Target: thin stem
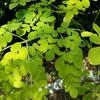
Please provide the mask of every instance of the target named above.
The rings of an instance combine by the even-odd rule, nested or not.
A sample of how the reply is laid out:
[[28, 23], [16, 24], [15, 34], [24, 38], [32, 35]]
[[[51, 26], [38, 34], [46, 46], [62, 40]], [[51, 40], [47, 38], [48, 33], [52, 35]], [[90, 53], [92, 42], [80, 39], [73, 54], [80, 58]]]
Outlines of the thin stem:
[[[93, 23], [95, 23], [100, 13], [100, 11], [99, 11], [94, 19]], [[93, 31], [93, 27], [92, 26], [91, 31]]]
[[66, 15], [63, 13], [66, 13], [66, 11], [59, 11], [55, 10], [57, 11], [53, 10], [52, 11], [52, 12], [56, 12], [62, 15]]
[[0, 52], [5, 51], [5, 50], [10, 48], [12, 46], [10, 45], [6, 47], [0, 51]]
[[[26, 40], [26, 45], [27, 51], [29, 49], [28, 44], [28, 40]], [[30, 58], [29, 55], [29, 51], [28, 54], [28, 60]]]
[[96, 16], [93, 22], [97, 22], [96, 21], [100, 13], [100, 11], [99, 11]]
[[80, 28], [84, 31], [85, 30], [83, 26], [78, 22], [73, 19], [73, 20], [76, 24], [80, 26]]
[[[0, 52], [4, 51], [10, 48], [12, 45], [10, 45], [6, 47], [1, 50]], [[20, 44], [26, 43], [26, 40], [23, 41], [19, 43], [22, 43]], [[28, 39], [27, 42], [29, 42]]]
[[83, 32], [81, 31], [85, 31], [80, 29], [70, 28], [73, 30]]
[[26, 40], [24, 39], [19, 36], [15, 34], [11, 33], [12, 35], [22, 40]]
[[61, 9], [52, 4], [49, 4], [56, 9], [60, 10]]

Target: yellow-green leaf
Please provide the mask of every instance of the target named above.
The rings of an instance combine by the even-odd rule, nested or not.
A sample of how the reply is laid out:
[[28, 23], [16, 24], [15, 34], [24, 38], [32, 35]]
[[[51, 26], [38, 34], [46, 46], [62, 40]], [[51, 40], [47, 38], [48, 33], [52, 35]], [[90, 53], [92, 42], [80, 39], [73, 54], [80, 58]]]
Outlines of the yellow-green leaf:
[[90, 37], [94, 34], [91, 32], [85, 31], [81, 33], [81, 36], [84, 37]]
[[100, 45], [99, 47], [95, 47], [90, 49], [89, 52], [88, 56], [90, 64], [95, 65], [99, 65], [100, 63]]
[[97, 33], [100, 37], [100, 28], [97, 24], [93, 23], [93, 28]]
[[82, 0], [83, 5], [86, 9], [87, 8], [90, 6], [90, 1], [88, 0]]

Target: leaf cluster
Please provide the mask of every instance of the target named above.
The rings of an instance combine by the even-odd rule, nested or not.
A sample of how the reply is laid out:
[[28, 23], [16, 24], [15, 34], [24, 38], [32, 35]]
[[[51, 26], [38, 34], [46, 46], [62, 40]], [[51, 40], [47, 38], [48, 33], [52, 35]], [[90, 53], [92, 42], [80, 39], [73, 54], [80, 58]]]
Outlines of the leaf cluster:
[[[56, 80], [59, 79], [63, 80], [62, 86], [63, 85], [62, 89], [66, 92], [70, 94], [70, 98], [78, 100], [80, 96], [84, 100], [89, 100], [90, 98], [95, 100], [100, 98], [100, 85], [97, 84], [99, 79], [100, 73], [98, 69], [95, 73], [94, 71], [100, 64], [100, 54], [99, 56], [100, 48], [100, 27], [94, 21], [92, 27], [93, 31], [89, 30], [85, 30], [83, 26], [79, 22], [75, 22], [75, 18], [79, 17], [79, 14], [84, 13], [86, 9], [90, 7], [90, 0], [62, 0], [62, 3], [56, 7], [55, 4], [58, 1], [52, 0], [43, 0], [35, 1], [31, 4], [27, 6], [27, 2], [33, 2], [30, 0], [11, 0], [9, 7], [9, 9], [14, 9], [19, 6], [25, 6], [16, 11], [15, 18], [5, 24], [0, 27], [0, 53], [4, 55], [0, 60], [0, 92], [1, 90], [0, 98], [3, 100], [30, 100], [30, 99], [35, 100], [48, 100], [47, 95], [51, 90], [47, 87], [51, 84]], [[59, 22], [56, 15], [61, 16], [62, 21], [59, 27], [55, 23]], [[88, 51], [87, 56], [84, 55], [83, 49], [88, 47]], [[92, 82], [90, 81], [83, 82], [86, 77], [92, 79]], [[87, 57], [89, 61], [83, 61]], [[50, 72], [45, 70], [47, 67]], [[54, 89], [53, 93], [56, 91]]]

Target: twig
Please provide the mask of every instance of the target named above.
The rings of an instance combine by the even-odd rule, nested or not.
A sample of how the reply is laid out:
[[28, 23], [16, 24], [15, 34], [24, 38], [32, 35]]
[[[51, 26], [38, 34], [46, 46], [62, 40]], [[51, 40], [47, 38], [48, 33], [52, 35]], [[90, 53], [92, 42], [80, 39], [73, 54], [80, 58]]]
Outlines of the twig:
[[15, 34], [11, 33], [12, 35], [22, 40], [26, 40], [24, 39], [19, 36]]

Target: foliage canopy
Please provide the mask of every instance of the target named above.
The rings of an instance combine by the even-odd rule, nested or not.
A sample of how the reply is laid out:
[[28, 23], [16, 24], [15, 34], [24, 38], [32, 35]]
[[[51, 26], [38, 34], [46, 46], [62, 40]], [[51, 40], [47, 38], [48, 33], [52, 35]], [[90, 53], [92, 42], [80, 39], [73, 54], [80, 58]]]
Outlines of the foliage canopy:
[[[91, 29], [83, 25], [88, 23], [84, 20], [84, 16], [88, 17], [90, 12], [89, 13], [89, 8], [91, 8], [91, 3], [99, 1], [79, 0], [59, 0], [59, 2], [56, 0], [10, 0], [8, 4], [5, 0], [3, 3], [7, 9], [8, 6], [10, 11], [14, 12], [13, 17], [4, 24], [4, 22], [0, 27], [0, 85], [0, 99], [3, 100], [47, 100], [51, 97], [47, 96], [48, 95], [55, 94], [55, 91], [64, 90], [72, 100], [76, 100], [80, 99], [85, 100], [99, 100], [100, 98], [100, 54], [99, 56], [100, 50], [100, 29], [99, 25], [96, 21], [100, 13], [100, 9], [93, 10], [92, 13], [95, 12], [96, 16], [93, 15], [93, 20], [89, 24]], [[60, 84], [60, 89], [54, 88], [55, 87], [54, 83], [58, 81], [59, 79], [64, 81], [61, 83], [55, 83], [58, 85]], [[2, 17], [4, 13], [3, 10], [4, 10], [1, 6], [0, 11], [0, 17]], [[68, 96], [65, 99], [63, 97], [59, 100], [67, 100]], [[49, 89], [49, 84], [51, 86]]]

